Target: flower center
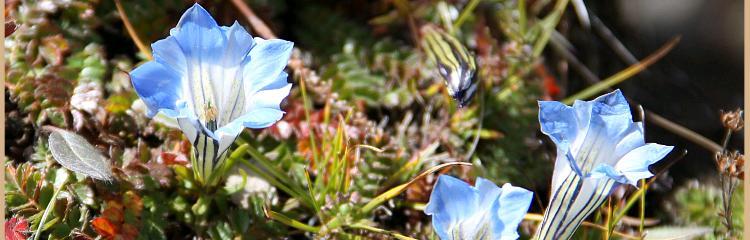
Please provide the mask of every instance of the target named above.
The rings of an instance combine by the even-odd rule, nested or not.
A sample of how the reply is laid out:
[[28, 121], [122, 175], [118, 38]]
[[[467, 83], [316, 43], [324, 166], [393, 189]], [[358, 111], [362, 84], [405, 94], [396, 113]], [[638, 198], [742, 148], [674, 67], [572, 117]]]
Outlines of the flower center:
[[218, 128], [216, 119], [217, 115], [217, 111], [216, 107], [212, 105], [210, 101], [209, 101], [201, 112], [200, 115], [200, 119], [204, 122], [206, 126], [209, 130], [214, 131]]

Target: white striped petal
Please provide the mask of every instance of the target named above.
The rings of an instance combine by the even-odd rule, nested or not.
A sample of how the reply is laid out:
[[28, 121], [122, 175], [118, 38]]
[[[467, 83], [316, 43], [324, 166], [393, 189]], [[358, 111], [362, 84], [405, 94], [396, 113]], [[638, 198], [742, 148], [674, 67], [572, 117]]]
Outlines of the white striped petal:
[[571, 108], [560, 103], [540, 102], [540, 124], [543, 132], [550, 137], [557, 146], [557, 155], [553, 175], [551, 196], [542, 222], [536, 234], [538, 239], [569, 239], [584, 220], [601, 205], [615, 187], [621, 184], [635, 184], [638, 180], [652, 176], [647, 167], [659, 160], [671, 151], [673, 147], [645, 143], [644, 138], [643, 124], [633, 122], [628, 104], [621, 92], [617, 90], [611, 93], [603, 95], [591, 101], [576, 101]]
[[265, 40], [253, 37], [237, 22], [228, 27], [219, 26], [209, 13], [198, 4], [195, 4], [183, 14], [175, 28], [171, 29], [169, 36], [152, 44], [155, 60], [142, 65], [131, 72], [131, 78], [135, 89], [147, 107], [150, 116], [160, 113], [176, 120], [178, 126], [193, 144], [193, 166], [197, 176], [202, 181], [210, 180], [215, 169], [222, 165], [229, 148], [245, 127], [259, 128], [268, 127], [280, 119], [285, 113], [278, 108], [282, 100], [288, 95], [291, 85], [286, 82], [287, 75], [283, 71], [290, 56], [293, 43], [282, 40]]

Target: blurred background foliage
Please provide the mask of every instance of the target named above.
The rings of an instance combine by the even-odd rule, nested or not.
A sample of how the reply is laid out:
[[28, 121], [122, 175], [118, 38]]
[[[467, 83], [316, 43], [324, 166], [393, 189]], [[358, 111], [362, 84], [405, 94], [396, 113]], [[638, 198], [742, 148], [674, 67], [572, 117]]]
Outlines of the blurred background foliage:
[[[147, 44], [165, 37], [192, 1], [172, 0], [122, 1], [123, 12], [110, 0], [6, 0], [6, 155], [6, 232], [20, 238], [77, 239], [163, 239], [210, 238], [275, 239], [279, 238], [376, 239], [399, 238], [436, 239], [422, 210], [430, 195], [436, 172], [452, 174], [469, 181], [480, 175], [499, 184], [509, 182], [536, 192], [530, 213], [542, 213], [548, 194], [555, 148], [538, 130], [536, 100], [561, 100], [592, 84], [585, 71], [601, 79], [619, 72], [649, 54], [674, 35], [683, 35], [682, 42], [666, 58], [619, 86], [631, 100], [718, 143], [726, 135], [718, 110], [741, 107], [741, 46], [732, 40], [741, 38], [741, 15], [723, 14], [729, 8], [697, 1], [646, 1], [584, 2], [590, 23], [584, 23], [571, 4], [555, 6], [568, 1], [529, 0], [409, 1], [398, 0], [310, 1], [229, 0], [199, 1], [224, 26], [237, 20], [257, 37], [243, 12], [237, 10], [238, 2], [248, 5], [280, 38], [294, 41], [296, 49], [287, 71], [295, 88], [282, 106], [287, 113], [281, 121], [266, 130], [245, 131], [233, 149], [224, 185], [203, 189], [191, 174], [188, 157], [190, 145], [167, 121], [146, 119], [145, 107], [132, 90], [127, 72], [147, 59], [123, 25], [124, 12], [141, 40]], [[589, 220], [595, 224], [607, 226], [606, 213], [624, 209], [628, 216], [606, 227], [632, 238], [641, 236], [640, 225], [657, 229], [662, 226], [708, 226], [713, 230], [706, 238], [742, 238], [723, 223], [721, 169], [715, 170], [714, 152], [647, 122], [647, 140], [689, 150], [685, 158], [674, 152], [652, 170], [662, 173], [648, 187], [648, 195], [641, 210], [625, 206], [635, 193], [635, 188], [622, 188], [601, 211]], [[476, 55], [480, 88], [471, 105], [461, 109], [451, 100], [435, 68], [419, 47], [419, 26], [436, 25], [454, 35]], [[82, 136], [112, 163], [113, 181], [101, 181], [63, 168], [51, 154], [47, 140], [51, 128], [65, 129]], [[742, 200], [733, 202], [731, 226], [742, 226]], [[726, 150], [739, 149], [744, 139], [736, 133], [724, 144]], [[529, 218], [519, 230], [525, 239], [533, 232], [536, 222]], [[603, 235], [595, 228], [582, 228], [581, 237], [592, 238]], [[474, 165], [439, 168], [453, 162], [468, 162]], [[669, 17], [653, 17], [669, 11]], [[742, 197], [742, 186], [734, 196]]]

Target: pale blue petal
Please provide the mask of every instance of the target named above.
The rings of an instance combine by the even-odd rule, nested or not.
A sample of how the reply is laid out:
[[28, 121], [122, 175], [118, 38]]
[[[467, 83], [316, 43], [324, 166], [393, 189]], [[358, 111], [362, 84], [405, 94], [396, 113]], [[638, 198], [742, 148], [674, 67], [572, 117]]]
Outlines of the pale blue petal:
[[627, 101], [619, 89], [617, 89], [610, 93], [600, 96], [593, 100], [593, 103], [595, 103], [592, 113], [597, 115], [608, 116], [614, 115], [617, 116], [621, 116], [628, 120], [632, 123], [632, 118], [629, 105]]
[[271, 108], [258, 108], [250, 111], [243, 116], [238, 119], [239, 121], [243, 122], [244, 126], [250, 128], [254, 128], [256, 129], [269, 127], [275, 123], [283, 117], [284, 112], [277, 109]]
[[148, 109], [148, 116], [153, 117], [157, 112], [161, 111], [170, 117], [177, 117], [180, 111], [180, 107], [185, 107], [180, 101], [182, 94], [182, 86], [179, 75], [172, 69], [158, 62], [150, 61], [139, 66], [130, 73], [131, 81], [136, 92], [143, 100]]
[[[632, 118], [628, 104], [619, 89], [609, 93], [598, 97], [591, 101], [582, 101], [576, 100], [572, 107], [575, 113], [577, 121], [577, 137], [571, 144], [570, 148], [574, 155], [582, 148], [586, 148], [585, 143], [585, 139], [590, 136], [602, 135], [610, 138], [610, 143], [620, 134], [632, 124]], [[590, 131], [598, 131], [594, 133], [590, 133]]]
[[277, 80], [272, 82], [267, 82], [268, 86], [261, 86], [261, 90], [257, 91], [252, 94], [247, 94], [244, 101], [238, 103], [238, 107], [243, 106], [244, 109], [239, 109], [233, 112], [230, 125], [239, 123], [241, 125], [252, 128], [264, 128], [272, 125], [282, 117], [284, 112], [280, 111], [280, 105], [284, 98], [288, 97], [292, 85], [286, 82], [287, 73], [282, 72], [278, 76]]
[[279, 76], [287, 64], [292, 51], [293, 43], [288, 41], [278, 39], [266, 40], [259, 38], [255, 38], [256, 45], [251, 49], [249, 54], [250, 60], [244, 68], [243, 76], [246, 93], [254, 93], [267, 87], [278, 80]]
[[[231, 27], [222, 27], [222, 30], [227, 38], [226, 53], [225, 51], [224, 58], [229, 59], [236, 61], [235, 65], [246, 59], [251, 49], [255, 44], [253, 37], [246, 31], [244, 27], [240, 25], [236, 20]], [[261, 58], [257, 61], [263, 61]], [[246, 60], [252, 60], [251, 58]]]
[[[629, 128], [620, 136], [618, 136], [619, 142], [616, 144], [615, 149], [612, 155], [614, 159], [618, 160], [626, 154], [634, 149], [639, 147], [645, 145], [643, 124], [640, 122], [636, 122], [631, 124]], [[608, 162], [609, 164], [613, 165], [617, 162]]]
[[558, 150], [554, 166], [552, 178], [552, 188], [557, 189], [561, 186], [570, 173], [573, 172], [579, 175], [582, 175], [577, 165], [569, 152], [561, 152]]
[[[244, 89], [244, 83], [242, 67], [249, 61], [253, 60], [248, 55], [250, 50], [255, 44], [251, 35], [240, 25], [236, 22], [230, 27], [222, 27], [222, 30], [227, 37], [227, 44], [225, 52], [219, 65], [224, 70], [220, 72], [223, 80], [218, 87], [221, 91], [218, 108], [219, 114], [217, 121], [220, 125], [225, 125], [243, 114], [245, 111], [248, 94]], [[263, 59], [253, 59], [256, 61], [263, 61]]]
[[197, 138], [201, 128], [200, 125], [197, 120], [186, 118], [178, 118], [177, 120], [179, 127], [185, 135], [187, 139], [191, 142], [195, 142]]
[[660, 160], [670, 152], [674, 148], [671, 146], [666, 146], [654, 143], [650, 143], [633, 150], [621, 158], [617, 164], [613, 167], [610, 165], [604, 164], [600, 165], [592, 172], [591, 176], [592, 178], [609, 177], [620, 183], [629, 184], [636, 186], [639, 180], [653, 176], [653, 174], [648, 169], [650, 165]]
[[[208, 12], [198, 4], [195, 4], [183, 14], [176, 27], [169, 32], [176, 40], [179, 44], [185, 56], [187, 72], [185, 81], [189, 94], [185, 96], [187, 101], [196, 113], [202, 113], [207, 109], [216, 107], [220, 102], [223, 96], [222, 86], [226, 76], [224, 75], [227, 71], [221, 64], [227, 40], [222, 30]], [[198, 115], [202, 122], [206, 122], [205, 114]]]
[[475, 187], [478, 191], [479, 197], [479, 203], [478, 207], [481, 209], [488, 209], [492, 207], [496, 202], [500, 195], [503, 190], [492, 182], [483, 178], [479, 177], [476, 180]]
[[216, 136], [238, 136], [243, 131], [245, 127], [252, 128], [265, 128], [272, 125], [283, 117], [284, 112], [280, 110], [271, 108], [257, 108], [251, 110], [228, 124], [216, 130]]
[[446, 175], [440, 175], [436, 183], [430, 196], [430, 199], [424, 211], [428, 215], [432, 215], [432, 224], [436, 232], [441, 239], [449, 239], [449, 232], [463, 220], [474, 215], [477, 209], [478, 195], [477, 190], [462, 180]]
[[592, 122], [598, 120], [597, 122], [603, 123], [608, 133], [621, 133], [633, 123], [629, 105], [619, 89], [609, 93], [598, 97], [592, 101], [593, 105], [591, 109]]
[[615, 169], [620, 172], [622, 172], [631, 184], [635, 185], [638, 180], [653, 176], [648, 169], [649, 166], [664, 158], [668, 154], [672, 151], [673, 146], [667, 146], [654, 143], [650, 143], [633, 150], [622, 157], [619, 162], [615, 165]]
[[199, 61], [206, 61], [217, 60], [214, 58], [208, 58], [222, 54], [225, 45], [226, 39], [221, 29], [211, 15], [203, 7], [196, 3], [183, 14], [176, 27], [171, 30], [170, 34], [175, 37], [187, 57], [195, 57]]
[[[577, 102], [573, 107], [579, 119], [584, 118], [588, 118], [589, 120], [585, 129], [579, 131], [579, 135], [570, 149], [571, 153], [575, 160], [575, 165], [582, 175], [586, 175], [599, 164], [608, 164], [613, 165], [619, 159], [615, 155], [617, 144], [627, 135], [628, 131], [635, 131], [633, 124], [629, 106], [619, 90], [617, 90], [611, 93], [603, 95], [589, 102]], [[632, 144], [632, 142], [627, 142], [621, 147], [628, 147], [627, 144]], [[578, 126], [584, 126], [584, 123]]]
[[[550, 111], [557, 114], [546, 114], [543, 118], [544, 108], [540, 108], [540, 121], [544, 132], [550, 136], [558, 147], [557, 156], [553, 178], [553, 192], [563, 189], [565, 193], [550, 200], [550, 206], [560, 206], [555, 209], [551, 207], [545, 211], [545, 222], [538, 232], [543, 239], [569, 239], [582, 221], [602, 203], [615, 187], [621, 184], [636, 184], [638, 180], [652, 176], [647, 167], [662, 158], [671, 151], [672, 147], [644, 143], [643, 123], [634, 123], [627, 101], [619, 89], [590, 101], [576, 101], [572, 107], [573, 114], [565, 113], [561, 115], [562, 110]], [[564, 109], [564, 104], [549, 104], [549, 109]], [[553, 122], [548, 129], [554, 130], [545, 130], [545, 123]], [[574, 132], [574, 136], [567, 139], [560, 137], [570, 135]], [[583, 181], [581, 188], [570, 188], [579, 185]], [[570, 127], [574, 122], [576, 127]], [[566, 214], [559, 214], [562, 210]], [[570, 179], [564, 183], [564, 179]]]
[[493, 216], [494, 233], [500, 233], [501, 239], [506, 240], [513, 240], [519, 237], [517, 230], [520, 223], [523, 219], [529, 208], [532, 199], [533, 193], [523, 188], [515, 187], [508, 183], [502, 186], [502, 192], [498, 200], [497, 215]]
[[[589, 177], [592, 179], [600, 179], [605, 177], [610, 178], [621, 184], [631, 184], [627, 177], [626, 178], [625, 174], [614, 169], [611, 165], [605, 164], [600, 164], [594, 168], [591, 172]], [[634, 185], [636, 185], [635, 183], [631, 183]]]
[[288, 95], [293, 84], [286, 83], [285, 85], [279, 88], [274, 89], [262, 90], [253, 95], [251, 102], [251, 108], [265, 108], [280, 109], [279, 106], [280, 104]]
[[539, 120], [542, 132], [548, 136], [556, 144], [557, 148], [564, 152], [566, 152], [569, 147], [578, 135], [578, 123], [573, 108], [556, 101], [539, 101]]
[[169, 36], [167, 38], [157, 41], [151, 45], [153, 50], [153, 54], [154, 60], [163, 64], [166, 66], [171, 68], [181, 76], [185, 76], [187, 72], [186, 58], [180, 46], [175, 37]]
[[287, 82], [287, 73], [282, 71], [277, 76], [274, 81], [266, 81], [264, 86], [252, 86], [253, 90], [246, 89], [245, 92], [250, 92], [245, 97], [244, 111], [246, 112], [256, 108], [268, 108], [279, 109], [280, 104], [288, 95], [291, 88], [291, 84]]

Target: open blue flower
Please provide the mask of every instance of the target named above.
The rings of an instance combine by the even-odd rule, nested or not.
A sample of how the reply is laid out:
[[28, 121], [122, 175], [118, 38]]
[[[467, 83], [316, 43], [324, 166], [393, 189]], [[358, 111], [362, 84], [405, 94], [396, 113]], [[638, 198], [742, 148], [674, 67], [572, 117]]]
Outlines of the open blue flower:
[[236, 21], [231, 27], [219, 26], [207, 11], [196, 3], [184, 13], [175, 28], [171, 29], [169, 36], [152, 44], [154, 59], [134, 69], [130, 74], [134, 88], [147, 106], [149, 118], [160, 112], [177, 120], [180, 128], [193, 144], [193, 168], [200, 180], [205, 181], [209, 179], [213, 170], [221, 165], [226, 157], [227, 150], [244, 128], [264, 128], [273, 124], [283, 116], [284, 112], [280, 110], [279, 104], [289, 93], [291, 86], [287, 81], [287, 74], [283, 71], [289, 59], [293, 43], [279, 39], [267, 40], [252, 37]]
[[518, 239], [517, 228], [528, 210], [533, 194], [529, 191], [506, 183], [501, 189], [490, 181], [477, 177], [475, 188], [463, 181], [447, 175], [441, 175], [438, 180], [431, 194], [429, 202], [424, 211], [428, 215], [432, 215], [432, 224], [437, 235], [443, 240], [496, 239]]
[[598, 208], [617, 185], [624, 184], [636, 185], [638, 180], [654, 176], [649, 172], [648, 167], [668, 154], [674, 147], [650, 143], [646, 144], [644, 140], [644, 130], [642, 122], [633, 122], [629, 104], [618, 89], [611, 93], [603, 95], [591, 101], [577, 101], [570, 107], [555, 101], [540, 101], [539, 119], [542, 132], [551, 138], [557, 147], [557, 154], [552, 181], [552, 195], [541, 225], [537, 233], [537, 239], [569, 239], [585, 218]]

